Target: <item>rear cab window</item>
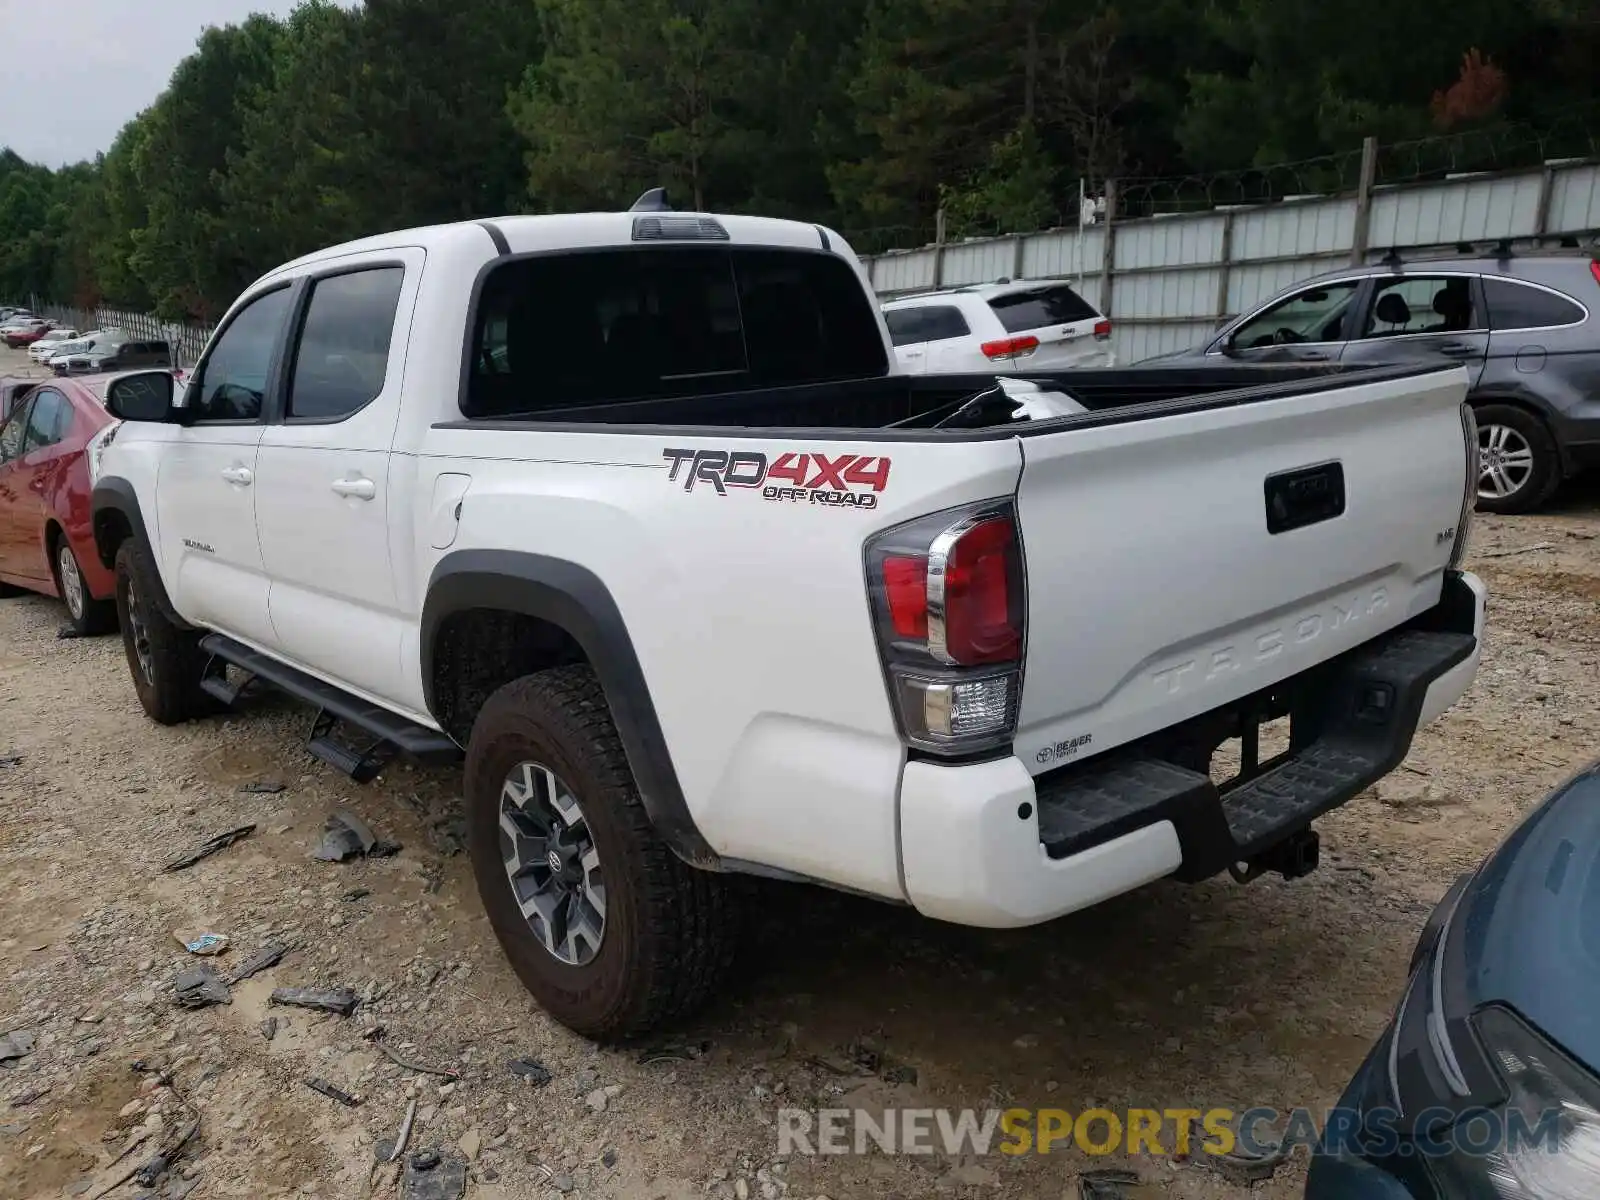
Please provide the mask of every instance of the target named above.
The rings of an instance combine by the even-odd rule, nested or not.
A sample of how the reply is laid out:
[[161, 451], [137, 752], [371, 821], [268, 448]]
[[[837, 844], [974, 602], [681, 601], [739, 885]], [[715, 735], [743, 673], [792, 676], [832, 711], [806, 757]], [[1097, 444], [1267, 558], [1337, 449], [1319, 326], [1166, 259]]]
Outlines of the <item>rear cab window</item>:
[[697, 246], [619, 249], [527, 257], [498, 266], [485, 280], [477, 303], [463, 411], [467, 417], [488, 418], [623, 401], [711, 395], [760, 388], [843, 381], [885, 375], [889, 366], [874, 308], [855, 269], [845, 259], [823, 252], [756, 248]]
[[1066, 284], [1058, 284], [1043, 288], [1012, 292], [990, 297], [988, 303], [1008, 333], [1019, 333], [1055, 325], [1100, 320], [1100, 313]]
[[952, 305], [915, 305], [885, 310], [884, 316], [893, 344], [897, 347], [958, 338], [971, 335], [971, 330], [966, 318], [958, 308]]

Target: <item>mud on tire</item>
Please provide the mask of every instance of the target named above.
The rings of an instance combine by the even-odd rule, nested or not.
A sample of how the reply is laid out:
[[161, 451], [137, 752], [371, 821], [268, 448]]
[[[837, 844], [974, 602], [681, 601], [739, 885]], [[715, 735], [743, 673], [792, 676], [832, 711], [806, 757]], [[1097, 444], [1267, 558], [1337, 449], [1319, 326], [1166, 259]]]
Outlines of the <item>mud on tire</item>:
[[[725, 877], [687, 866], [660, 840], [646, 814], [600, 684], [588, 666], [570, 666], [525, 676], [502, 687], [487, 700], [476, 720], [468, 747], [465, 780], [469, 847], [480, 894], [491, 923], [516, 973], [537, 1001], [557, 1020], [582, 1035], [604, 1041], [624, 1040], [684, 1014], [700, 1004], [725, 976], [737, 942], [739, 921], [737, 900]], [[565, 784], [574, 814], [581, 807], [582, 844], [596, 856], [604, 896], [602, 933], [588, 957], [560, 958], [522, 908], [508, 864], [501, 806], [509, 782], [527, 764], [538, 764]], [[556, 820], [548, 842], [533, 841], [540, 849], [563, 840], [572, 824]]]
[[151, 718], [161, 724], [177, 724], [213, 711], [216, 705], [199, 686], [206, 658], [199, 646], [199, 632], [180, 628], [167, 617], [156, 598], [160, 594], [154, 566], [134, 540], [124, 541], [116, 556], [116, 608], [131, 676], [142, 706]]

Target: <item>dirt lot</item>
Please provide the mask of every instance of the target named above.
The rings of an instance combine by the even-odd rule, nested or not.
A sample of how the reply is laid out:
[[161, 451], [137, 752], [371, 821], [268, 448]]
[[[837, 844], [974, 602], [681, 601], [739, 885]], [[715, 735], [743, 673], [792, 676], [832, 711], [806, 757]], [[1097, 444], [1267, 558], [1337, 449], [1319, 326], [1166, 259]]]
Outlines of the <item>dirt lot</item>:
[[[374, 1142], [394, 1136], [411, 1097], [419, 1101], [411, 1145], [470, 1159], [468, 1196], [755, 1197], [1074, 1197], [1080, 1169], [1129, 1164], [1146, 1181], [1133, 1195], [1187, 1200], [1245, 1194], [1204, 1168], [1159, 1158], [1091, 1160], [1075, 1150], [1019, 1159], [872, 1156], [777, 1161], [774, 1117], [778, 1106], [1233, 1108], [1330, 1104], [1386, 1017], [1421, 922], [1451, 878], [1478, 860], [1540, 795], [1595, 754], [1593, 721], [1600, 710], [1600, 485], [1589, 485], [1537, 518], [1479, 520], [1474, 564], [1492, 586], [1491, 629], [1476, 689], [1443, 721], [1421, 733], [1403, 770], [1323, 823], [1324, 867], [1306, 881], [1161, 885], [1043, 928], [998, 935], [935, 925], [907, 912], [812, 890], [776, 888], [763, 894], [763, 922], [722, 1001], [664, 1045], [600, 1051], [536, 1011], [500, 958], [453, 836], [458, 774], [395, 767], [373, 786], [356, 787], [304, 754], [307, 713], [285, 702], [173, 730], [147, 723], [134, 700], [119, 639], [57, 641], [60, 607], [37, 597], [0, 602], [0, 759], [0, 846], [0, 1031], [27, 1030], [35, 1049], [0, 1073], [0, 1197], [92, 1196], [199, 1113], [199, 1130], [161, 1196], [389, 1195], [397, 1168], [374, 1169]], [[296, 944], [281, 964], [233, 988], [232, 1004], [189, 1012], [172, 1004], [172, 978], [196, 962], [173, 939], [173, 930], [219, 931], [231, 939], [224, 972], [272, 940]], [[344, 804], [405, 847], [397, 856], [334, 866], [308, 857], [328, 812]], [[266, 1005], [273, 986], [350, 986], [364, 999], [352, 1018]], [[216, 833], [247, 822], [254, 835], [183, 872], [162, 873], [162, 863]], [[380, 1022], [400, 1057], [461, 1073], [457, 1082], [400, 1067], [361, 1034]], [[1298, 1197], [1305, 1169], [1298, 1161], [1253, 1191], [1260, 1198]], [[508, 1060], [535, 1057], [554, 1074], [543, 1088], [512, 1075]], [[303, 1086], [312, 1075], [362, 1097], [353, 1109]], [[890, 1064], [875, 1075], [847, 1074], [864, 1048]], [[135, 1064], [170, 1071], [176, 1089], [159, 1086]], [[142, 1131], [150, 1136], [109, 1171], [106, 1166]], [[240, 791], [263, 781], [285, 785], [275, 795]]]

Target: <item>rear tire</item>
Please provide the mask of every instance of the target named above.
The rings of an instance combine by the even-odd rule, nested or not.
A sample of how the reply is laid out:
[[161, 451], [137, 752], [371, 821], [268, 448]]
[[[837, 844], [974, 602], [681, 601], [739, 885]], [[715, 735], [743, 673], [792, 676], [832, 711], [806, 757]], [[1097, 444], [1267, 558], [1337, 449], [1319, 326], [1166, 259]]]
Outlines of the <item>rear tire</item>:
[[[724, 877], [685, 865], [658, 837], [643, 806], [600, 683], [587, 666], [568, 666], [521, 677], [490, 695], [476, 719], [468, 747], [465, 776], [469, 848], [484, 908], [514, 970], [538, 1003], [558, 1021], [586, 1037], [609, 1042], [639, 1035], [700, 1005], [726, 975], [738, 937], [738, 908]], [[551, 897], [563, 892], [565, 908], [550, 909]], [[569, 865], [566, 883], [557, 865], [564, 854]]]
[[109, 633], [117, 628], [118, 618], [115, 600], [94, 600], [85, 584], [75, 555], [65, 535], [58, 535], [55, 540], [53, 563], [58, 590], [70, 616], [72, 629], [81, 636], [96, 636]]
[[1561, 464], [1555, 441], [1544, 422], [1525, 409], [1503, 404], [1483, 404], [1474, 407], [1479, 433], [1479, 467], [1477, 508], [1481, 511], [1512, 515], [1531, 511], [1547, 501], [1561, 482]]
[[155, 599], [160, 593], [154, 566], [131, 537], [120, 546], [116, 558], [116, 606], [129, 668], [139, 700], [150, 718], [163, 725], [177, 724], [213, 711], [214, 701], [199, 687], [207, 657], [199, 646], [200, 633], [181, 628], [169, 619]]

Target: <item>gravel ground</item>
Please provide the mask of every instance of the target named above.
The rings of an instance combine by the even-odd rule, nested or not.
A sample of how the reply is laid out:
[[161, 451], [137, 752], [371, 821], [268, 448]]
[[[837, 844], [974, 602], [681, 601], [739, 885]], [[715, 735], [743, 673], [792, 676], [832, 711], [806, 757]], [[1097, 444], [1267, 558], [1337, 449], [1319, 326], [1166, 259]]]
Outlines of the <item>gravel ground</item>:
[[[545, 1019], [521, 990], [493, 942], [457, 839], [459, 774], [397, 767], [361, 789], [305, 755], [307, 712], [285, 701], [260, 700], [238, 715], [165, 730], [138, 711], [118, 638], [58, 642], [59, 605], [37, 597], [0, 602], [0, 760], [0, 833], [0, 1032], [26, 1030], [35, 1048], [0, 1072], [0, 1197], [94, 1195], [199, 1117], [199, 1130], [156, 1195], [227, 1197], [392, 1195], [400, 1168], [375, 1166], [374, 1143], [394, 1136], [411, 1098], [418, 1102], [411, 1144], [464, 1165], [469, 1197], [782, 1197], [1076, 1197], [1080, 1170], [1128, 1165], [1144, 1180], [1127, 1195], [1192, 1200], [1245, 1194], [1206, 1169], [1165, 1158], [1091, 1159], [1074, 1150], [1018, 1159], [861, 1156], [778, 1159], [774, 1120], [778, 1107], [1251, 1107], [1331, 1104], [1387, 1016], [1421, 922], [1454, 875], [1474, 864], [1544, 792], [1595, 754], [1592, 722], [1600, 707], [1600, 484], [1570, 489], [1545, 515], [1478, 521], [1474, 565], [1492, 586], [1490, 633], [1477, 686], [1446, 718], [1420, 733], [1405, 767], [1323, 823], [1324, 867], [1306, 880], [1156, 886], [1042, 928], [997, 934], [932, 924], [908, 912], [816, 890], [763, 887], [760, 927], [720, 1002], [664, 1042], [622, 1051], [599, 1049]], [[232, 988], [232, 1004], [191, 1011], [172, 1004], [173, 976], [198, 962], [173, 939], [175, 929], [225, 933], [224, 974], [270, 942], [294, 944], [282, 963]], [[308, 857], [328, 812], [345, 805], [405, 847], [395, 856], [334, 866]], [[352, 1018], [268, 1005], [274, 986], [351, 987], [363, 1000]], [[182, 872], [161, 865], [214, 834], [248, 822], [255, 834]], [[1275, 1200], [1299, 1196], [1305, 1165], [1296, 1160], [1250, 1194]], [[402, 1059], [460, 1073], [458, 1081], [401, 1067], [364, 1036], [379, 1024]], [[545, 1087], [512, 1075], [508, 1061], [534, 1057], [554, 1076]], [[351, 1108], [303, 1086], [316, 1076], [362, 1099]], [[114, 1197], [146, 1194], [131, 1180]]]

